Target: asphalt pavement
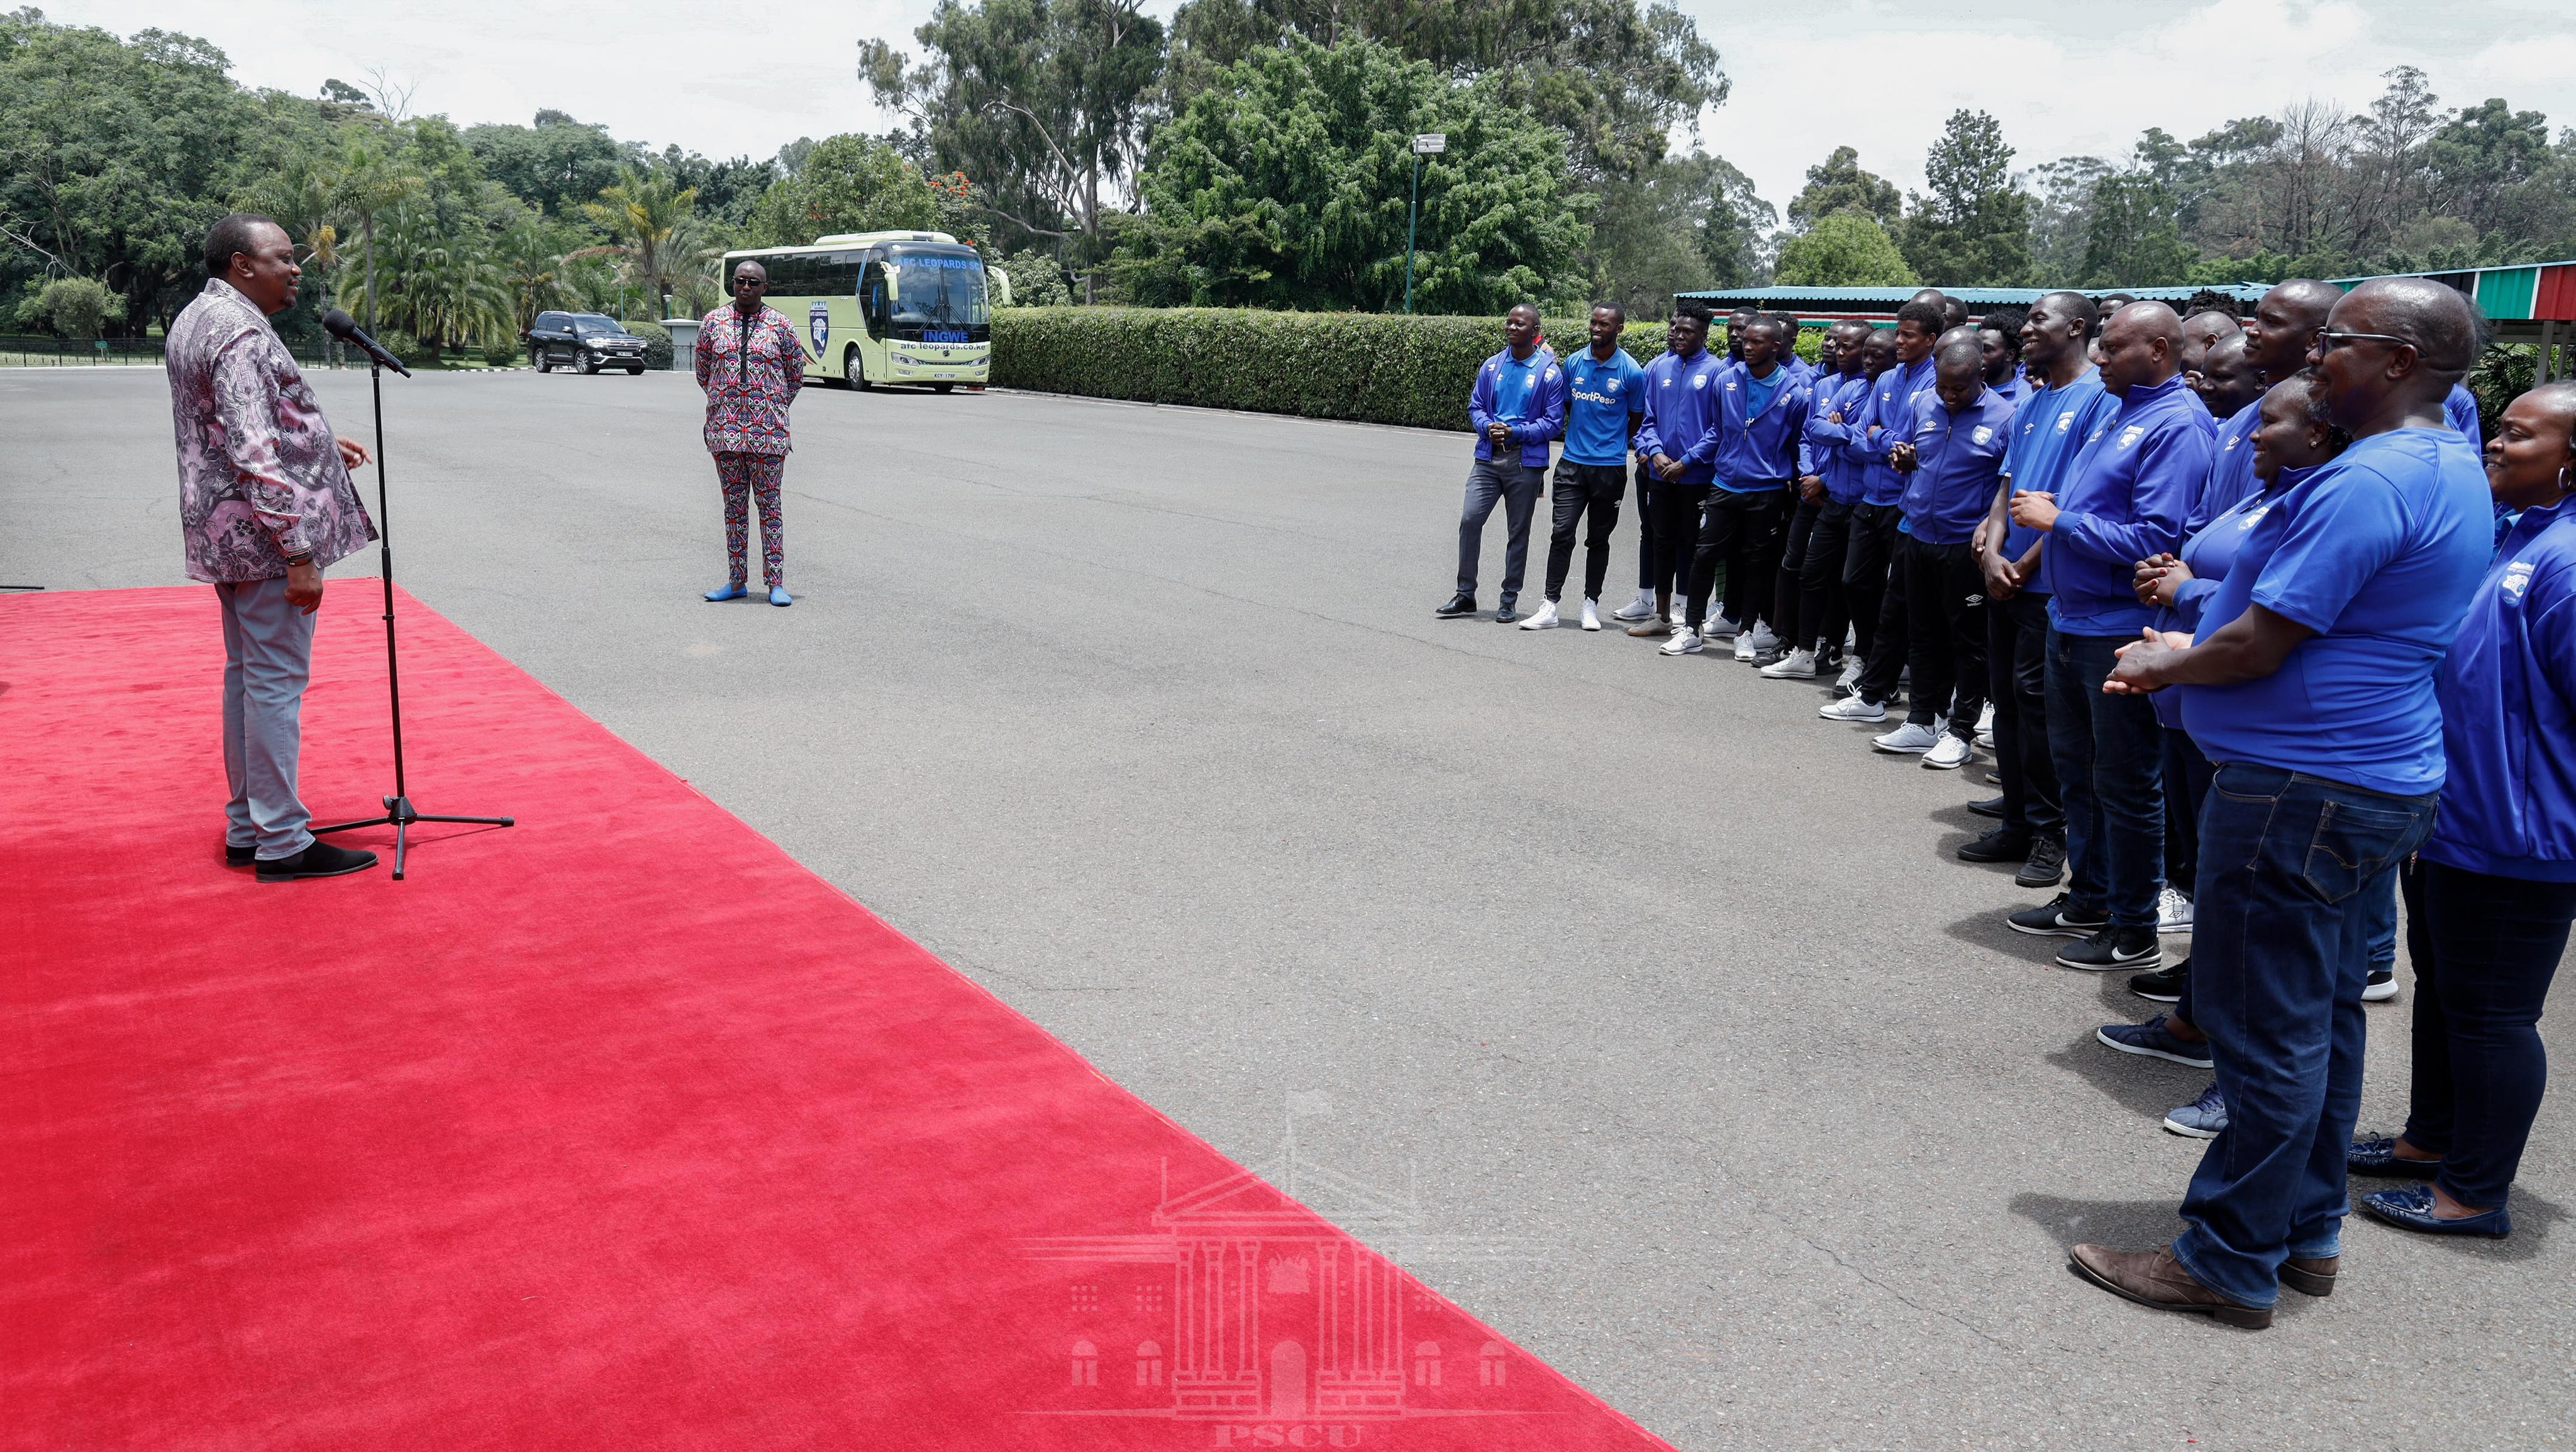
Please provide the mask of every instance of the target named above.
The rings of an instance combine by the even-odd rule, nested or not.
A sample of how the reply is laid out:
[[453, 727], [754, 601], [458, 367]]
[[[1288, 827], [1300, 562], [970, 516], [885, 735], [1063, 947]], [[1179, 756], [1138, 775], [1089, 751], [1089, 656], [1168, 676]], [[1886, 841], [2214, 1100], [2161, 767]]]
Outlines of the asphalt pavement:
[[[2273, 1330], [2233, 1332], [2120, 1303], [2067, 1273], [2066, 1244], [2159, 1242], [2202, 1146], [2157, 1127], [2207, 1076], [2102, 1049], [2093, 1028], [2153, 1012], [2110, 977], [2067, 972], [2001, 919], [2044, 898], [1955, 859], [1989, 760], [1950, 774], [1870, 751], [1868, 729], [1819, 721], [1820, 684], [1768, 682], [1719, 653], [1673, 660], [1626, 636], [1433, 619], [1450, 586], [1466, 435], [1032, 396], [810, 392], [797, 404], [785, 509], [791, 610], [698, 600], [723, 574], [719, 502], [687, 377], [512, 373], [391, 379], [386, 406], [401, 580], [413, 591], [1089, 1057], [1103, 1071], [1239, 1160], [1274, 1162], [1292, 1118], [1300, 1158], [1418, 1207], [1415, 1268], [1443, 1291], [1682, 1448], [2561, 1446], [2576, 1438], [2574, 1094], [2554, 1094], [2531, 1141], [2506, 1243], [2428, 1242], [2354, 1218], [2334, 1297], [2285, 1295]], [[182, 582], [166, 386], [157, 369], [0, 371], [0, 581], [72, 589]], [[2401, 1123], [2408, 1061], [2406, 999], [2374, 1008], [2365, 1130]], [[344, 433], [365, 426], [364, 374], [315, 378]], [[1634, 587], [1634, 518], [1621, 521], [1610, 601]], [[2543, 1030], [2571, 1063], [2564, 1016]], [[324, 608], [367, 608], [339, 584]]]

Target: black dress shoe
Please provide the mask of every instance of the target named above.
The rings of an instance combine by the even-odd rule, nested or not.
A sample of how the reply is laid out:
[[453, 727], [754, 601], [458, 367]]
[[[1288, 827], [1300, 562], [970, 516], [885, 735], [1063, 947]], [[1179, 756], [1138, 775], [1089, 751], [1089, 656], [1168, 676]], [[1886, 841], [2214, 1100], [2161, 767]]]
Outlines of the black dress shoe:
[[2000, 826], [1980, 837], [1957, 848], [1955, 854], [1959, 860], [1974, 863], [2018, 862], [2027, 859], [2036, 843], [2028, 833], [2008, 826]]
[[228, 843], [224, 846], [225, 864], [229, 867], [251, 866], [255, 861], [256, 847], [235, 847]]
[[1468, 593], [1459, 593], [1435, 611], [1435, 615], [1440, 618], [1459, 618], [1477, 614], [1477, 606], [1473, 595]]
[[262, 883], [291, 881], [347, 874], [375, 866], [379, 858], [373, 852], [341, 848], [316, 839], [301, 853], [289, 858], [257, 860], [257, 880]]
[[1504, 602], [1497, 611], [1494, 618], [1498, 623], [1511, 624], [1522, 618], [1512, 602]]
[[2001, 819], [2005, 814], [2005, 797], [1998, 795], [1994, 797], [1970, 802], [1966, 808], [1973, 814], [1988, 818]]
[[2027, 888], [2055, 887], [2061, 880], [2065, 870], [2065, 848], [2062, 840], [2052, 837], [2040, 837], [2033, 842], [2023, 866], [2015, 875], [2015, 884]]

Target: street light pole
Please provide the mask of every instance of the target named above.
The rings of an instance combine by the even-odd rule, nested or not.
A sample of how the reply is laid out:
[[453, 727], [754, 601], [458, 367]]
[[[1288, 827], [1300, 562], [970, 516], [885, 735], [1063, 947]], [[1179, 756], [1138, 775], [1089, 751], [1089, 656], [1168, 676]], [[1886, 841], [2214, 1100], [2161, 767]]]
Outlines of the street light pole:
[[1408, 241], [1403, 310], [1409, 316], [1414, 269], [1415, 247], [1418, 218], [1419, 186], [1423, 156], [1445, 152], [1445, 133], [1424, 133], [1413, 136], [1411, 148], [1413, 155], [1412, 196], [1408, 211]]

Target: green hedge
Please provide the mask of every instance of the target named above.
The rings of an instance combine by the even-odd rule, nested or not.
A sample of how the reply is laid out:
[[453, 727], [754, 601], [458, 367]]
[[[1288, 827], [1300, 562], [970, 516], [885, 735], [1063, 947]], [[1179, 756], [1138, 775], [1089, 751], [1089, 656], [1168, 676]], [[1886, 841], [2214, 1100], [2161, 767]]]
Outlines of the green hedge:
[[[1501, 319], [1309, 313], [1219, 309], [1064, 307], [999, 308], [993, 312], [993, 383], [1026, 390], [1445, 429], [1466, 429], [1466, 404], [1478, 366], [1503, 345]], [[1562, 353], [1587, 345], [1584, 320], [1561, 317], [1544, 322], [1544, 336]], [[1622, 344], [1642, 360], [1663, 350], [1665, 324], [1631, 323]]]
[[644, 361], [647, 370], [668, 370], [674, 366], [674, 344], [670, 333], [659, 324], [647, 321], [626, 321], [620, 325], [629, 333], [645, 340]]

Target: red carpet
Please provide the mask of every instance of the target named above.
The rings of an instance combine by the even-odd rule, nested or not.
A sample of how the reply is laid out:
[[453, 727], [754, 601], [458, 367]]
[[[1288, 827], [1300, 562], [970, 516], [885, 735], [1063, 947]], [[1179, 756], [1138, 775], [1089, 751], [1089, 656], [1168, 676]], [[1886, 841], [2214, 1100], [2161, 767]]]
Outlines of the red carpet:
[[[411, 873], [268, 887], [220, 864], [219, 625], [210, 591], [198, 587], [0, 598], [0, 1380], [0, 1446], [31, 1449], [934, 1448], [1632, 1448], [1660, 1442], [1213, 1151], [478, 642], [418, 604], [407, 604], [404, 669], [414, 795], [426, 811], [516, 814], [515, 829], [426, 828]], [[389, 786], [379, 629], [368, 584], [334, 584], [306, 707], [305, 798], [326, 819], [365, 815]], [[339, 839], [390, 850], [389, 830]]]

